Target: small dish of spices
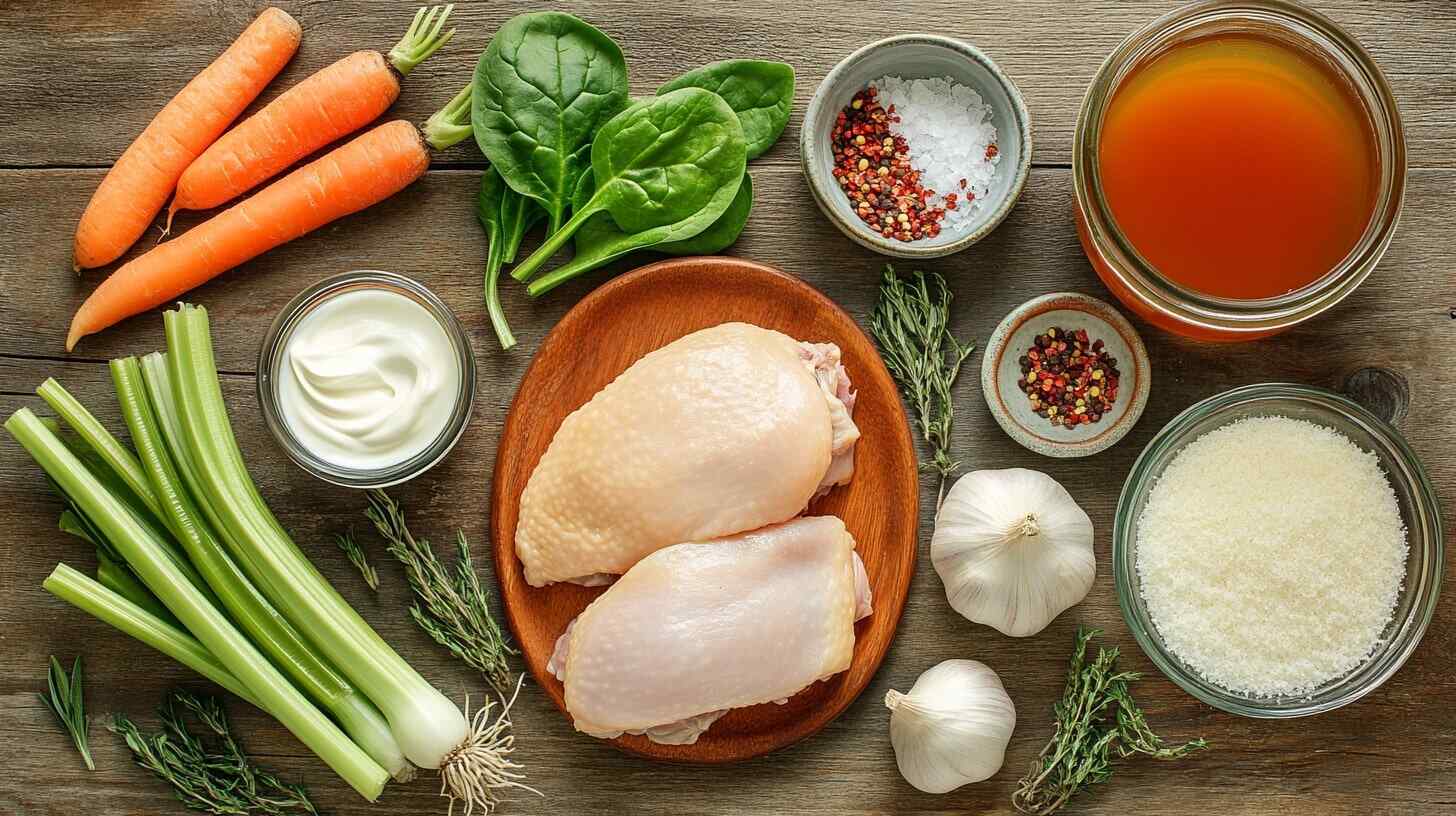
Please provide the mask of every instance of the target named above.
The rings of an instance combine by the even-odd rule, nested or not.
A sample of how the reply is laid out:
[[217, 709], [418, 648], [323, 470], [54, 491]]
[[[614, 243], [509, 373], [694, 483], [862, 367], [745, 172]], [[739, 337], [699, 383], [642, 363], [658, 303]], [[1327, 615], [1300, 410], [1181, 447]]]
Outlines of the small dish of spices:
[[1102, 339], [1092, 339], [1087, 330], [1052, 326], [1045, 331], [1036, 333], [1032, 343], [1017, 360], [1022, 376], [1017, 381], [1018, 388], [1027, 395], [1028, 404], [1034, 413], [1046, 417], [1049, 425], [1071, 428], [1077, 425], [1096, 424], [1111, 412], [1116, 400], [1120, 377], [1116, 358], [1111, 355]]
[[1109, 304], [1079, 293], [1056, 293], [1035, 298], [1012, 311], [993, 332], [983, 357], [982, 387], [993, 416], [1014, 440], [1035, 452], [1054, 457], [1078, 457], [1100, 452], [1120, 440], [1140, 418], [1150, 390], [1150, 371], [1146, 349], [1130, 323]]
[[964, 249], [987, 235], [1011, 212], [1029, 173], [1032, 144], [1029, 115], [1017, 88], [984, 53], [964, 42], [931, 35], [905, 35], [878, 41], [851, 54], [830, 72], [810, 102], [801, 136], [801, 155], [806, 178], [820, 208], [837, 228], [859, 244], [891, 257], [936, 258]]

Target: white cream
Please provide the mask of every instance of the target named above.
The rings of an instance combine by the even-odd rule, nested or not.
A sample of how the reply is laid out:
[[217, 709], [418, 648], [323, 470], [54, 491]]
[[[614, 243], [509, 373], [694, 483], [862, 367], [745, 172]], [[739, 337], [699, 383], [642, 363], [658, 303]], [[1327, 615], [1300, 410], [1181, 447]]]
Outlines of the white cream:
[[446, 428], [457, 401], [462, 378], [461, 367], [449, 334], [429, 310], [405, 295], [382, 289], [362, 289], [337, 295], [320, 304], [301, 320], [288, 339], [278, 374], [280, 410], [290, 431], [313, 455], [336, 466], [360, 470], [380, 469], [403, 462], [428, 448]]

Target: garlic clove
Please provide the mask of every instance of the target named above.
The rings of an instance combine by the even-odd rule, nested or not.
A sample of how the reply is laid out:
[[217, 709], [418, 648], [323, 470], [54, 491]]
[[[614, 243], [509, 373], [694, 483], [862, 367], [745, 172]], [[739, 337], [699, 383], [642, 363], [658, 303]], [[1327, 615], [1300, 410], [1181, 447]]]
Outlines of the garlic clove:
[[1059, 483], [1041, 472], [1024, 469], [974, 471], [963, 476], [951, 487], [939, 512], [931, 545], [932, 561], [945, 586], [948, 601], [955, 610], [972, 621], [989, 625], [1008, 635], [1020, 637], [1036, 634], [1065, 609], [1081, 601], [1092, 586], [1096, 571], [1092, 525], [1089, 517]]
[[974, 660], [947, 660], [921, 674], [907, 694], [892, 690], [886, 693], [885, 704], [891, 709], [890, 734], [898, 768], [908, 783], [925, 793], [941, 794], [991, 777], [1002, 767], [1006, 747], [1015, 728], [1015, 708], [996, 673], [984, 664]]

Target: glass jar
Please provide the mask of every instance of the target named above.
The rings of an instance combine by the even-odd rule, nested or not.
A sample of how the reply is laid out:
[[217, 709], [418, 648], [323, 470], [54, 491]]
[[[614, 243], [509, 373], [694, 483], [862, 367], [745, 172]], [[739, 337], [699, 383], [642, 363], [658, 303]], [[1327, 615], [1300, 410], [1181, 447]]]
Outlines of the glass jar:
[[[1077, 226], [1086, 255], [1105, 285], [1128, 307], [1155, 326], [1191, 338], [1216, 341], [1244, 341], [1276, 334], [1334, 307], [1368, 277], [1391, 242], [1402, 207], [1407, 171], [1405, 137], [1395, 99], [1379, 68], [1359, 44], [1329, 19], [1284, 0], [1205, 0], [1167, 14], [1129, 36], [1102, 64], [1084, 98], [1074, 135], [1073, 176]], [[1362, 236], [1345, 258], [1323, 276], [1303, 288], [1276, 297], [1240, 300], [1202, 294], [1170, 281], [1142, 257], [1118, 227], [1103, 192], [1099, 166], [1100, 137], [1104, 116], [1114, 95], [1127, 76], [1173, 47], [1211, 34], [1248, 33], [1288, 44], [1316, 57], [1344, 77], [1370, 117], [1380, 171], [1374, 210]]]
[[[362, 488], [385, 487], [410, 480], [439, 463], [458, 441], [471, 417], [476, 387], [476, 369], [473, 351], [467, 332], [451, 310], [437, 295], [416, 281], [400, 275], [378, 271], [357, 271], [331, 276], [304, 290], [286, 305], [270, 327], [260, 350], [257, 368], [257, 396], [265, 424], [284, 451], [296, 464], [324, 481], [345, 487]], [[341, 295], [362, 290], [385, 291], [404, 296], [420, 306], [438, 321], [451, 343], [454, 364], [459, 367], [459, 386], [447, 421], [432, 442], [416, 454], [386, 466], [364, 469], [329, 461], [308, 448], [290, 428], [281, 404], [280, 369], [286, 362], [286, 351], [295, 330], [316, 308]]]

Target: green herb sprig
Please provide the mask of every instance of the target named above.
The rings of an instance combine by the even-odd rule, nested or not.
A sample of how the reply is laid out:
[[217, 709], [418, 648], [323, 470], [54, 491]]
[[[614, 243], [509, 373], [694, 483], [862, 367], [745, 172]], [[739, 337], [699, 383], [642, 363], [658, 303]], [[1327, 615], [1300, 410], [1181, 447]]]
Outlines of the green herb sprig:
[[351, 530], [341, 534], [336, 534], [335, 539], [337, 546], [345, 555], [348, 561], [360, 572], [361, 576], [370, 589], [377, 593], [379, 589], [379, 580], [377, 570], [368, 560], [367, 556], [362, 547], [355, 538]]
[[896, 274], [892, 266], [886, 265], [881, 282], [878, 301], [870, 317], [871, 332], [880, 348], [886, 365], [915, 411], [917, 424], [925, 441], [933, 451], [933, 459], [921, 467], [939, 472], [942, 493], [945, 481], [960, 465], [949, 454], [954, 413], [952, 389], [963, 363], [975, 349], [975, 342], [963, 344], [949, 332], [949, 315], [952, 296], [942, 275], [914, 272], [906, 278]]
[[482, 672], [498, 693], [504, 696], [511, 687], [507, 657], [518, 653], [506, 641], [503, 631], [490, 612], [489, 597], [474, 568], [464, 533], [457, 533], [458, 554], [453, 576], [440, 561], [427, 540], [415, 538], [408, 529], [403, 511], [397, 503], [381, 490], [371, 490], [368, 495], [369, 507], [365, 513], [388, 544], [388, 550], [404, 566], [407, 580], [417, 599], [410, 611], [412, 618], [433, 639], [469, 665]]
[[[170, 785], [178, 800], [189, 809], [220, 815], [259, 814], [263, 816], [318, 815], [317, 809], [302, 786], [283, 782], [273, 773], [254, 764], [233, 735], [221, 703], [214, 697], [198, 696], [180, 690], [169, 693], [159, 713], [162, 730], [153, 735], [144, 734], [134, 722], [118, 714], [109, 729], [122, 737], [137, 763]], [[211, 748], [189, 730], [187, 719], [190, 714], [218, 743]]]
[[1100, 648], [1097, 658], [1089, 665], [1085, 658], [1089, 641], [1102, 633], [1098, 629], [1078, 629], [1063, 697], [1054, 707], [1055, 732], [1013, 794], [1012, 803], [1019, 812], [1043, 816], [1057, 812], [1078, 792], [1107, 781], [1112, 775], [1114, 761], [1140, 754], [1162, 760], [1178, 759], [1208, 746], [1202, 738], [1171, 747], [1152, 731], [1143, 714], [1130, 695], [1129, 685], [1142, 678], [1140, 673], [1117, 671], [1118, 648]]
[[82, 659], [78, 656], [74, 662], [69, 677], [55, 656], [51, 656], [48, 675], [48, 693], [38, 695], [44, 705], [53, 712], [62, 727], [70, 736], [88, 770], [95, 770], [95, 765], [89, 746], [87, 722], [84, 707]]

